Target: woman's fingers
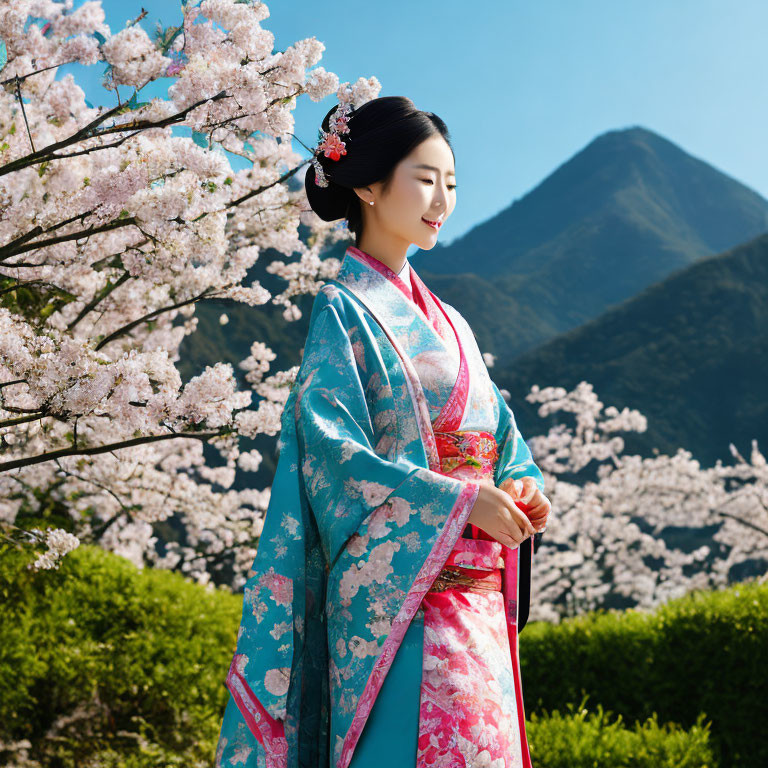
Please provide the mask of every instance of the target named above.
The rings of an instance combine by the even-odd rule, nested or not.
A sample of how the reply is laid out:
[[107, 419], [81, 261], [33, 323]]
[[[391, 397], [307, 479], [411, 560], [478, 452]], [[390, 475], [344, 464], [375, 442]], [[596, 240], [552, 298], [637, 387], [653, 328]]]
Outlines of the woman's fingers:
[[[498, 485], [498, 489], [504, 492], [503, 504], [507, 511], [508, 533], [513, 546], [517, 546], [526, 538], [533, 535], [545, 526], [551, 509], [551, 503], [538, 486], [535, 478], [531, 476], [524, 476], [520, 478], [508, 478]], [[505, 532], [499, 532], [499, 536], [503, 536]]]
[[538, 505], [544, 497], [536, 482], [535, 478], [531, 476], [525, 476], [516, 479], [508, 478], [497, 487], [503, 490], [517, 502], [525, 507], [532, 507]]
[[533, 521], [546, 517], [549, 513], [551, 506], [550, 502], [545, 497], [541, 503], [527, 512], [527, 516]]
[[515, 499], [519, 499], [524, 487], [521, 481], [510, 477], [503, 481], [498, 487], [503, 490]]
[[494, 537], [498, 541], [506, 546], [510, 548], [514, 548], [518, 546], [522, 541], [524, 537], [519, 539], [514, 538], [503, 531], [498, 531]]
[[525, 506], [531, 505], [537, 492], [540, 492], [535, 480], [532, 476], [523, 476], [515, 481], [516, 485], [513, 491], [510, 487], [511, 494], [516, 501]]
[[510, 521], [510, 527], [514, 526], [519, 533], [521, 541], [525, 536], [525, 534], [532, 535], [535, 531], [533, 525], [526, 515], [521, 511], [510, 497], [506, 494], [504, 503], [509, 513]]

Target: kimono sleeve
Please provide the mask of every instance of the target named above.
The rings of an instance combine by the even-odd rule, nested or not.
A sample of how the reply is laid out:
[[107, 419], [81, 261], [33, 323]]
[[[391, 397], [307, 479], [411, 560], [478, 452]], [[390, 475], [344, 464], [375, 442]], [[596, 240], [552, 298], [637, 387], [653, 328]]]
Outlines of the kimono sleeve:
[[491, 382], [499, 405], [500, 415], [496, 433], [496, 437], [498, 448], [498, 459], [494, 481], [497, 487], [510, 477], [516, 479], [526, 476], [532, 476], [540, 490], [544, 492], [544, 481], [542, 473], [533, 460], [531, 452], [517, 426], [514, 414], [504, 399], [495, 383]]
[[315, 539], [298, 475], [298, 450], [292, 414], [296, 392], [292, 390], [283, 411], [278, 445], [279, 457], [268, 506], [254, 561], [244, 587], [242, 617], [237, 636], [237, 646], [225, 682], [230, 694], [222, 722], [215, 758], [215, 768], [286, 768], [289, 755], [289, 737], [296, 734], [295, 718], [287, 723], [289, 683], [309, 681], [320, 689], [322, 675], [303, 659], [305, 645], [316, 637], [317, 619], [307, 605], [322, 592], [324, 572], [310, 557]]

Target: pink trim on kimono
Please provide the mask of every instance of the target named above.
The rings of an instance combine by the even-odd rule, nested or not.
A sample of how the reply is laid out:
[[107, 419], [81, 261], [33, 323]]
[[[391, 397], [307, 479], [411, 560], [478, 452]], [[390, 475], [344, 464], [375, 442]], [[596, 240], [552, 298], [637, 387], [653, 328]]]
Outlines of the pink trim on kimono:
[[437, 540], [414, 582], [393, 622], [384, 644], [357, 704], [357, 708], [342, 746], [341, 756], [336, 768], [347, 768], [364, 726], [370, 714], [372, 707], [412, 619], [423, 599], [459, 538], [479, 492], [479, 484], [467, 480]]
[[425, 289], [443, 314], [454, 334], [459, 348], [460, 358], [459, 369], [456, 382], [447, 401], [433, 423], [433, 429], [445, 431], [458, 430], [462, 422], [469, 395], [469, 369], [461, 339], [454, 325], [439, 299], [425, 286], [416, 273], [412, 274], [412, 279], [418, 290]]
[[288, 746], [284, 731], [284, 726], [282, 721], [272, 718], [256, 696], [239, 670], [239, 665], [247, 660], [243, 654], [235, 654], [231, 663], [225, 682], [249, 729], [261, 744], [265, 751], [267, 768], [287, 768], [287, 760]]
[[512, 664], [515, 686], [515, 693], [517, 705], [518, 724], [521, 738], [521, 748], [522, 752], [523, 768], [532, 768], [526, 729], [525, 724], [525, 716], [518, 646], [518, 635], [516, 625], [513, 631], [508, 632], [512, 660]]

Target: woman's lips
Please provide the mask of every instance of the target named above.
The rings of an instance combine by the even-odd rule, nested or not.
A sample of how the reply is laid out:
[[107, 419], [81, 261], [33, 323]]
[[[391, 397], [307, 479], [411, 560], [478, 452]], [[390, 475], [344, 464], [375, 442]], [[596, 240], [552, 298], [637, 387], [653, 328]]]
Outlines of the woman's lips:
[[427, 225], [436, 230], [440, 230], [439, 229], [442, 225], [442, 221], [440, 221], [434, 222], [429, 220], [422, 217], [422, 221], [424, 221]]

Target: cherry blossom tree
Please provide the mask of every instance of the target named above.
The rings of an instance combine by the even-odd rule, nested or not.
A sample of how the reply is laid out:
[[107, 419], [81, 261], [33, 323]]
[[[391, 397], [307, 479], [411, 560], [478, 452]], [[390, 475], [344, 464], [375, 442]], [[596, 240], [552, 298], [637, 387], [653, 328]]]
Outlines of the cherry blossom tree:
[[[296, 369], [266, 375], [275, 354], [257, 339], [242, 364], [250, 390], [239, 389], [231, 364], [211, 365], [183, 386], [177, 368], [179, 344], [197, 328], [196, 304], [226, 298], [253, 306], [276, 302], [289, 322], [301, 316], [294, 297], [315, 292], [339, 267], [338, 259], [321, 259], [320, 254], [350, 233], [320, 221], [308, 208], [302, 186], [289, 182], [310, 161], [292, 150], [293, 112], [300, 96], [317, 102], [328, 96], [358, 105], [378, 95], [380, 84], [374, 77], [346, 83], [317, 65], [325, 46], [312, 37], [275, 52], [273, 34], [261, 24], [270, 14], [265, 3], [230, 0], [181, 1], [179, 26], [158, 29], [152, 39], [140, 24], [143, 14], [112, 35], [99, 0], [73, 7], [72, 0], [0, 1], [0, 359], [0, 525], [5, 546], [47, 545], [33, 567], [54, 568], [62, 556], [83, 541], [93, 542], [143, 565], [177, 569], [204, 583], [229, 557], [241, 583], [253, 557], [270, 490], [232, 490], [236, 469], [254, 470], [262, 459], [257, 451], [240, 451], [240, 438], [277, 434], [282, 406]], [[115, 105], [92, 107], [70, 73], [57, 78], [60, 65], [107, 63], [103, 85], [114, 94]], [[265, 268], [285, 280], [285, 290], [274, 296], [257, 281], [242, 285], [248, 269], [268, 250], [281, 255]], [[173, 515], [185, 530], [183, 543], [170, 543], [161, 555], [152, 525]], [[206, 442], [222, 456], [223, 466], [213, 467], [202, 458]], [[143, 88], [168, 83], [164, 96], [142, 100]], [[55, 520], [60, 524], [23, 527], [21, 520]]]
[[531, 618], [556, 621], [564, 616], [604, 607], [650, 608], [696, 588], [717, 588], [727, 585], [745, 564], [764, 579], [768, 558], [768, 465], [755, 440], [748, 461], [730, 444], [735, 464], [703, 468], [690, 452], [680, 448], [674, 456], [656, 455], [649, 458], [622, 454], [625, 442], [618, 432], [644, 432], [648, 422], [637, 410], [604, 407], [588, 382], [583, 381], [570, 392], [560, 387], [532, 387], [525, 399], [539, 405], [538, 414], [544, 418], [562, 412], [562, 419], [545, 434], [528, 440], [534, 457], [543, 474], [552, 510], [542, 542], [535, 555]]

